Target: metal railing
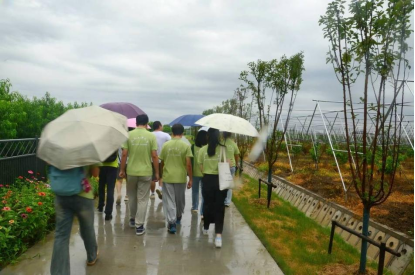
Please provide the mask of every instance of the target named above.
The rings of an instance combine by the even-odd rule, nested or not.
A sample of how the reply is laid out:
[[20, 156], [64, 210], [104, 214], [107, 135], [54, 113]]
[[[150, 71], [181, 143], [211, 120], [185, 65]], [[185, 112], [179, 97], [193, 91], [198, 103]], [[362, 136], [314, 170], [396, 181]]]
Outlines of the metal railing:
[[16, 139], [0, 140], [0, 184], [9, 184], [14, 183], [17, 177], [22, 176], [28, 176], [28, 172], [29, 170], [33, 171], [35, 176], [39, 178], [46, 177], [46, 163], [35, 156], [39, 139], [37, 138], [28, 138], [26, 139]]
[[259, 178], [258, 182], [259, 186], [258, 191], [258, 198], [261, 198], [261, 183], [265, 183], [267, 186], [267, 208], [269, 208], [271, 200], [272, 190], [272, 188], [276, 188], [277, 186], [275, 184], [265, 181], [260, 178]]
[[334, 220], [332, 220], [332, 225], [329, 244], [328, 253], [331, 254], [332, 250], [335, 228], [337, 226], [350, 233], [358, 237], [379, 248], [380, 248], [379, 260], [378, 267], [378, 275], [384, 274], [383, 273], [385, 257], [385, 253], [387, 252], [395, 256], [400, 257], [401, 253], [393, 251], [393, 250], [387, 247], [386, 248], [386, 243], [384, 242], [379, 243], [362, 234], [347, 227], [341, 224]]

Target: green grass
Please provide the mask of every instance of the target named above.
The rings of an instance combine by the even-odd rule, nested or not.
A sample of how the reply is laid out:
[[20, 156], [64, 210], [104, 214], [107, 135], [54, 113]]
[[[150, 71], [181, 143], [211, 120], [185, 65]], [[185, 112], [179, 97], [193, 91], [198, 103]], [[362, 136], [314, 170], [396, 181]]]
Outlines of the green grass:
[[405, 275], [413, 275], [414, 273], [414, 258], [412, 254], [411, 257], [411, 261], [409, 265], [406, 269], [404, 273], [402, 274]]
[[[287, 202], [281, 199], [273, 192], [270, 210], [266, 206], [266, 190], [263, 194], [264, 198], [258, 199], [258, 182], [244, 174], [244, 183], [241, 189], [234, 190], [233, 202], [241, 213], [249, 225], [258, 237], [285, 274], [324, 274], [326, 269], [336, 266], [339, 268], [346, 268], [357, 271], [359, 262], [360, 254], [356, 249], [347, 243], [339, 236], [335, 234], [332, 253], [330, 256], [327, 252], [330, 234], [330, 229], [323, 227]], [[377, 263], [372, 262], [367, 265], [373, 271], [377, 271]]]

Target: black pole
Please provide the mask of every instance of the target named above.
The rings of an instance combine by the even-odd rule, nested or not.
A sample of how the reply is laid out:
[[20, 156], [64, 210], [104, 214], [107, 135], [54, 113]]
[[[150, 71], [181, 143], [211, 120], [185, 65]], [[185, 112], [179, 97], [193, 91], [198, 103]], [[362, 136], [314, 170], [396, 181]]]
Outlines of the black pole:
[[328, 254], [331, 254], [332, 250], [333, 240], [335, 231], [336, 221], [333, 220], [332, 222], [332, 226], [331, 230], [330, 239], [328, 251]]
[[378, 275], [382, 275], [383, 273], [383, 272], [385, 257], [386, 243], [384, 242], [383, 241], [380, 245], [379, 263], [378, 266]]

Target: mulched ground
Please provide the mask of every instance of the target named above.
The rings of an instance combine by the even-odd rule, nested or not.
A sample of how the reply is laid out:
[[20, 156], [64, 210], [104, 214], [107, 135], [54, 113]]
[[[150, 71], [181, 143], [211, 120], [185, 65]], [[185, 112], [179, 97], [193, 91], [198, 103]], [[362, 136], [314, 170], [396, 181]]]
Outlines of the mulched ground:
[[[317, 171], [314, 164], [309, 155], [301, 155], [293, 159], [293, 164], [294, 172], [291, 172], [287, 156], [282, 154], [274, 167], [274, 174], [284, 178], [293, 183], [301, 186], [329, 200], [346, 207], [358, 215], [362, 215], [363, 210], [363, 206], [353, 186], [349, 189], [347, 201], [346, 202], [341, 182], [333, 157], [323, 155], [319, 165], [319, 169]], [[414, 236], [414, 159], [411, 158], [402, 163], [401, 167], [397, 174], [392, 193], [387, 200], [388, 201], [371, 209], [371, 218], [376, 221], [408, 235], [412, 239]], [[351, 178], [346, 165], [342, 165], [341, 168], [346, 187], [350, 184]], [[257, 162], [256, 166], [261, 165]]]

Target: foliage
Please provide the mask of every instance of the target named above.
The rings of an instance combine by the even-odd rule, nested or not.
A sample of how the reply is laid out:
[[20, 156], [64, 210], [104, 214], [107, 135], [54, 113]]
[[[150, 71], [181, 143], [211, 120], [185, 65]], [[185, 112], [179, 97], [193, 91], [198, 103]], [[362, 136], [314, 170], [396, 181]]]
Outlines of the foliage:
[[54, 228], [54, 196], [50, 189], [49, 185], [36, 178], [32, 171], [29, 171], [29, 175], [25, 177], [20, 176], [13, 185], [0, 185], [0, 196], [1, 200], [0, 207], [0, 269], [9, 263], [14, 261], [19, 255], [27, 250], [30, 245], [46, 236], [46, 234]]
[[46, 92], [44, 97], [40, 98], [35, 97], [30, 99], [17, 92], [11, 92], [12, 83], [7, 79], [5, 80], [0, 80], [0, 139], [30, 138], [35, 137], [39, 137], [42, 130], [45, 125], [59, 116], [69, 109], [80, 108], [88, 106], [87, 102], [79, 104], [77, 102], [71, 103], [65, 106], [62, 101], [58, 101], [47, 92]]
[[257, 168], [259, 171], [264, 172], [262, 173], [268, 172], [269, 168], [268, 163], [262, 163], [258, 165]]
[[[348, 5], [348, 13], [346, 13], [345, 0], [335, 0], [328, 5], [325, 15], [321, 16], [319, 24], [323, 26], [324, 36], [329, 42], [329, 49], [326, 62], [332, 64], [336, 76], [342, 87], [343, 97], [343, 108], [346, 138], [346, 146], [354, 187], [364, 206], [363, 225], [362, 233], [367, 237], [370, 212], [371, 207], [382, 204], [391, 194], [395, 178], [395, 174], [399, 164], [399, 155], [401, 139], [400, 135], [402, 128], [401, 119], [403, 115], [404, 95], [398, 96], [405, 82], [401, 81], [398, 86], [398, 79], [407, 79], [410, 68], [406, 55], [409, 50], [407, 40], [412, 33], [410, 20], [413, 9], [413, 0], [373, 0], [369, 1], [353, 0]], [[362, 241], [362, 254], [359, 273], [365, 272], [366, 261], [367, 241]], [[363, 118], [359, 117], [363, 122], [363, 130], [358, 130], [356, 121], [357, 117], [356, 108], [363, 108]], [[386, 86], [388, 82], [393, 83], [392, 104], [386, 104], [387, 92]], [[371, 104], [368, 100], [368, 90], [372, 88], [377, 102]], [[357, 134], [362, 131], [362, 145], [358, 147]], [[374, 125], [374, 132], [368, 140], [370, 123]], [[361, 75], [363, 76], [363, 85], [354, 85]], [[356, 103], [356, 92], [361, 101]], [[376, 160], [380, 152], [381, 162]], [[379, 174], [375, 173], [378, 169]]]
[[[259, 125], [267, 125], [267, 123], [272, 121], [271, 129], [265, 148], [265, 154], [269, 166], [268, 181], [271, 181], [272, 168], [277, 160], [280, 151], [280, 147], [284, 140], [285, 133], [287, 132], [288, 125], [294, 106], [295, 101], [302, 82], [302, 74], [305, 69], [304, 66], [304, 54], [301, 52], [288, 58], [285, 55], [279, 60], [274, 59], [267, 63], [268, 65], [266, 71], [265, 86], [271, 88], [272, 92], [271, 97], [271, 102], [273, 100], [275, 111], [271, 121], [270, 117], [271, 103], [268, 107], [267, 115], [263, 117], [263, 122]], [[282, 121], [282, 109], [285, 104], [285, 100], [288, 95], [288, 110], [284, 121]], [[278, 125], [282, 124], [282, 131], [278, 131]]]
[[[252, 93], [253, 98], [256, 104], [258, 109], [259, 121], [259, 127], [261, 128], [268, 123], [267, 119], [265, 115], [265, 98], [266, 100], [265, 91], [265, 83], [268, 71], [269, 71], [269, 63], [261, 60], [257, 60], [257, 62], [249, 62], [248, 65], [249, 70], [241, 72], [239, 79], [246, 83], [248, 88]], [[253, 78], [253, 80], [250, 79]]]
[[166, 133], [170, 133], [168, 134], [172, 133], [171, 126], [166, 124], [167, 125], [163, 125], [163, 127], [162, 131]]
[[[339, 146], [333, 145], [335, 151], [334, 152], [335, 155], [337, 160], [340, 165], [346, 164], [348, 161], [348, 156], [346, 152], [340, 152], [335, 150], [339, 150]], [[333, 151], [330, 146], [327, 146], [326, 153], [327, 154], [331, 156], [333, 155]], [[335, 163], [334, 164], [335, 166]]]
[[295, 156], [296, 156], [302, 153], [303, 152], [301, 144], [300, 146], [292, 146], [291, 150], [290, 148], [290, 153], [294, 155]]
[[322, 153], [321, 146], [319, 143], [317, 143], [309, 149], [309, 153], [311, 157], [314, 162], [318, 162], [320, 158]]
[[202, 112], [203, 115], [209, 115], [215, 113], [234, 114], [232, 115], [236, 114], [236, 108], [237, 110], [236, 101], [234, 98], [232, 98], [222, 102], [221, 105], [216, 106], [210, 109], [208, 109]]

